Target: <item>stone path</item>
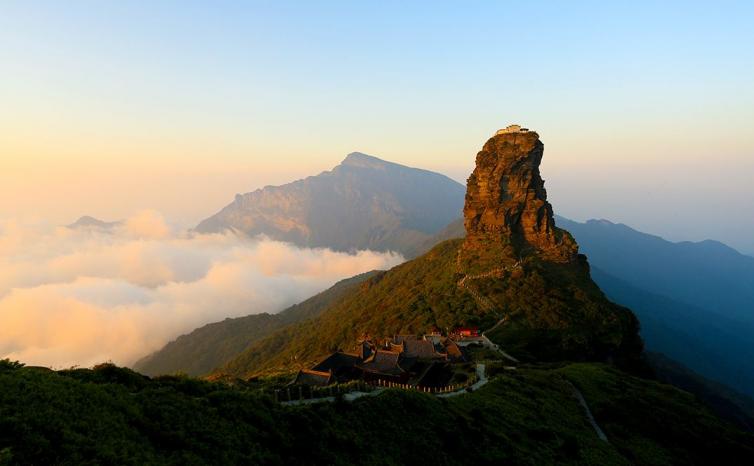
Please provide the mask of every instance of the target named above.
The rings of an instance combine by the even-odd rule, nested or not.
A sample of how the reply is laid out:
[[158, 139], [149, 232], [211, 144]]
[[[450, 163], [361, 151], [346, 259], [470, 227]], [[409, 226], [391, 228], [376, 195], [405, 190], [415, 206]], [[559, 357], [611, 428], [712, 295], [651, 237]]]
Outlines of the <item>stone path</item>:
[[484, 333], [483, 331], [482, 338], [485, 346], [499, 353], [504, 357], [511, 361], [516, 362], [514, 363], [519, 363], [520, 361], [514, 357], [510, 355], [503, 350], [496, 344], [489, 339]]
[[485, 364], [478, 363], [476, 367], [476, 372], [478, 379], [474, 384], [467, 388], [462, 389], [457, 391], [448, 393], [439, 394], [435, 395], [440, 398], [447, 398], [456, 396], [475, 391], [483, 386], [489, 382], [488, 378], [486, 376], [486, 368]]
[[334, 397], [324, 397], [322, 398], [315, 398], [298, 400], [284, 401], [280, 402], [280, 404], [285, 405], [291, 406], [298, 405], [305, 405], [321, 403], [326, 402], [335, 402], [336, 398]]
[[594, 429], [599, 439], [603, 441], [608, 442], [607, 436], [605, 434], [599, 426], [594, 418], [586, 401], [582, 394], [570, 381], [566, 381], [571, 388], [574, 396], [579, 402], [585, 410], [587, 418]]
[[351, 402], [359, 398], [369, 396], [373, 397], [378, 395], [384, 391], [384, 388], [380, 388], [370, 392], [359, 392], [361, 391], [346, 393], [343, 397], [345, 401]]
[[474, 288], [467, 283], [466, 281], [501, 276], [505, 269], [503, 268], [498, 268], [482, 274], [474, 275], [466, 275], [457, 282], [457, 286], [467, 291], [474, 299], [479, 307], [486, 312], [495, 312], [495, 306], [489, 299], [483, 296]]
[[[478, 291], [467, 283], [470, 280], [474, 280], [486, 278], [501, 277], [508, 270], [512, 270], [521, 267], [520, 261], [515, 263], [512, 267], [501, 267], [490, 270], [484, 273], [473, 275], [466, 275], [457, 282], [457, 286], [464, 289], [473, 297], [479, 307], [484, 311], [499, 315], [496, 310], [494, 305], [491, 300], [486, 297], [481, 295]], [[519, 360], [505, 352], [496, 344], [491, 341], [486, 335], [486, 333], [492, 331], [499, 326], [505, 323], [507, 317], [504, 316], [491, 328], [481, 333], [485, 346], [499, 353], [504, 357], [513, 362], [519, 363]]]

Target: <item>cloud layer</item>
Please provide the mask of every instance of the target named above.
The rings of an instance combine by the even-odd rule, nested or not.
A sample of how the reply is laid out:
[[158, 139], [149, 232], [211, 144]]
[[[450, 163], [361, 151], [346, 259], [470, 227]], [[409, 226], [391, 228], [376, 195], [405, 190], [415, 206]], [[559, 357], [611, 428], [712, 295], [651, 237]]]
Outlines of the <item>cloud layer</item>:
[[146, 211], [132, 217], [111, 231], [91, 229], [80, 230], [11, 221], [0, 224], [0, 358], [18, 359], [28, 364], [57, 367], [86, 366], [109, 360], [128, 365], [179, 335], [203, 324], [225, 318], [263, 312], [275, 312], [305, 299], [339, 280], [368, 270], [389, 268], [403, 260], [399, 255], [362, 251], [355, 254], [340, 253], [325, 249], [304, 249], [262, 238], [251, 240], [230, 234], [198, 235], [173, 232], [157, 212]]

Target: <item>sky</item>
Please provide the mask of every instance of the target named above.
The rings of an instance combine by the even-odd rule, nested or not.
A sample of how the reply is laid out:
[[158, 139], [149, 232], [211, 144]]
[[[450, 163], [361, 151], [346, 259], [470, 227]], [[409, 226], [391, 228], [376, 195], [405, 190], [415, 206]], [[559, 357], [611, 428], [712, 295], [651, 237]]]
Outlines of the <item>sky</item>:
[[606, 218], [675, 240], [718, 239], [746, 252], [754, 252], [754, 130], [754, 4], [750, 2], [282, 2], [85, 2], [7, 1], [0, 3], [0, 218], [66, 224], [87, 213], [111, 221], [153, 208], [174, 225], [191, 227], [232, 200], [234, 194], [328, 170], [354, 150], [404, 164], [440, 171], [464, 183], [485, 140], [499, 128], [515, 122], [538, 131], [546, 147], [542, 170], [555, 211], [572, 219]]

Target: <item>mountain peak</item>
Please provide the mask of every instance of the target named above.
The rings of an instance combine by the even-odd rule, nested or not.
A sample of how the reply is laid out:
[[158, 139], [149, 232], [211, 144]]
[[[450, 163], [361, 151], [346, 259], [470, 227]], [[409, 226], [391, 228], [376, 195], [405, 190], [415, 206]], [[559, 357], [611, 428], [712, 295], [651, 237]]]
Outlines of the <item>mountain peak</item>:
[[325, 247], [340, 251], [364, 250], [393, 251], [407, 254], [456, 218], [463, 205], [464, 188], [461, 184], [437, 173], [396, 164], [359, 152], [353, 152], [332, 170], [279, 186], [270, 186], [237, 196], [234, 201], [196, 227], [196, 231], [205, 233], [232, 230], [242, 232], [250, 236], [264, 235], [270, 238], [291, 243], [304, 247]]
[[[533, 254], [558, 262], [569, 262], [574, 260], [577, 254], [577, 244], [568, 234], [556, 228], [551, 204], [547, 200], [547, 195], [539, 169], [544, 149], [537, 133], [516, 125], [510, 125], [490, 138], [476, 157], [476, 166], [468, 181], [464, 213], [464, 221], [467, 234], [464, 252], [498, 251], [505, 259], [516, 259]], [[471, 254], [468, 258], [474, 257], [479, 254]]]
[[104, 221], [98, 219], [91, 216], [85, 215], [84, 215], [75, 221], [72, 225], [97, 225], [105, 223]]
[[387, 167], [390, 163], [376, 157], [359, 152], [352, 152], [346, 156], [346, 158], [341, 162], [340, 166], [346, 166], [366, 168], [382, 168]]
[[87, 228], [110, 229], [118, 225], [121, 222], [106, 222], [88, 215], [84, 215], [74, 222], [74, 223], [67, 225], [67, 228], [73, 229], [82, 228]]

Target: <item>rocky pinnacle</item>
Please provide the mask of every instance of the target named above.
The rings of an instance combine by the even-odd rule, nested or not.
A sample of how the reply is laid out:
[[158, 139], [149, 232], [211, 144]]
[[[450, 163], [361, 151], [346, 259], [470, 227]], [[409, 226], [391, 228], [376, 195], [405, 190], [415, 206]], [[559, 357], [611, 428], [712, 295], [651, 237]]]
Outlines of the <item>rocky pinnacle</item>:
[[486, 142], [483, 148], [476, 156], [476, 168], [468, 179], [464, 213], [466, 240], [459, 260], [463, 262], [495, 254], [500, 259], [518, 260], [524, 257], [535, 255], [545, 260], [560, 262], [572, 262], [579, 252], [576, 243], [568, 233], [555, 227], [552, 207], [549, 203], [539, 169], [543, 154], [544, 147], [537, 133], [513, 125], [498, 132]]

